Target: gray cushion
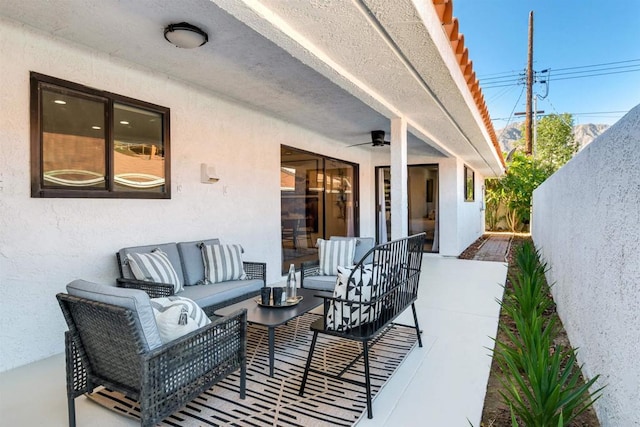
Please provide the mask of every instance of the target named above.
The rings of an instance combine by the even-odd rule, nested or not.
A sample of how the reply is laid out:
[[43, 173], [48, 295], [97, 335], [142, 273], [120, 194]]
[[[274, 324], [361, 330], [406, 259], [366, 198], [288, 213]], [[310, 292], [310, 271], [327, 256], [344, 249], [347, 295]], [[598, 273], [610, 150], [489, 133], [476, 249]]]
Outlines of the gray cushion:
[[75, 280], [67, 285], [67, 292], [71, 295], [104, 303], [126, 308], [132, 311], [136, 316], [138, 326], [142, 333], [143, 342], [145, 343], [148, 350], [152, 350], [163, 345], [160, 337], [148, 294], [142, 290], [122, 288], [89, 282], [82, 280]]
[[250, 280], [241, 280], [224, 282], [207, 285], [193, 286], [184, 287], [184, 291], [179, 293], [179, 296], [188, 298], [194, 301], [201, 307], [206, 307], [218, 304], [234, 298], [257, 292], [263, 287], [263, 281], [258, 279], [252, 279]]
[[329, 291], [333, 292], [336, 285], [337, 276], [311, 276], [304, 278], [304, 288], [307, 289], [317, 290], [324, 291]]
[[184, 286], [192, 286], [197, 284], [204, 279], [204, 266], [200, 249], [198, 245], [202, 243], [206, 245], [216, 245], [220, 244], [219, 239], [211, 239], [188, 242], [179, 242], [177, 246], [180, 256], [184, 277]]
[[[354, 264], [358, 263], [367, 252], [372, 249], [375, 245], [375, 238], [371, 237], [356, 237], [356, 245], [353, 263]], [[353, 237], [330, 236], [330, 240], [338, 240], [353, 239]], [[367, 258], [363, 264], [369, 264], [373, 263], [373, 252]]]
[[135, 278], [127, 262], [127, 255], [131, 253], [150, 253], [157, 248], [165, 252], [180, 280], [181, 287], [185, 281], [182, 269], [181, 261], [176, 242], [174, 242], [159, 244], [124, 248], [119, 251], [119, 257], [122, 264], [121, 267], [123, 274], [123, 278], [131, 279]]

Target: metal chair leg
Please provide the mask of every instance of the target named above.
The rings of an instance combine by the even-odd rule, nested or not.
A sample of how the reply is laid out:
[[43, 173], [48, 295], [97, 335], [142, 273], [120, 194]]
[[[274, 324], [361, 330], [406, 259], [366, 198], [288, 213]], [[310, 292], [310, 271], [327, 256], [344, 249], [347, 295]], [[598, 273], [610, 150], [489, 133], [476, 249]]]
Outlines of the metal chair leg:
[[366, 401], [367, 399], [367, 415], [368, 419], [373, 419], [372, 406], [371, 385], [370, 378], [368, 344], [367, 342], [363, 342], [364, 363], [365, 375]]
[[419, 347], [422, 347], [421, 332], [419, 328], [418, 320], [415, 305], [415, 303], [412, 303], [412, 308], [415, 326]]
[[314, 333], [307, 360], [304, 373], [299, 391], [299, 396], [303, 396], [304, 391], [306, 384], [311, 363], [318, 336], [318, 332], [314, 330]]

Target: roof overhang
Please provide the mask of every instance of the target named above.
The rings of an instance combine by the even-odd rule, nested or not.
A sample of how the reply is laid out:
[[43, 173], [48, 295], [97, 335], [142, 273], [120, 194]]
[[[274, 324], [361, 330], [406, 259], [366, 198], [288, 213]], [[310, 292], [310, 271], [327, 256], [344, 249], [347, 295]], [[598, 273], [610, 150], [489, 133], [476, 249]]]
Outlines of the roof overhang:
[[[504, 173], [504, 163], [466, 50], [451, 12], [451, 2], [445, 0], [405, 0], [361, 0], [347, 1], [319, 0], [191, 0], [158, 3], [152, 0], [125, 2], [86, 0], [68, 0], [64, 2], [44, 2], [37, 0], [5, 0], [0, 5], [0, 14], [52, 35], [168, 75], [224, 97], [326, 135], [347, 145], [367, 141], [372, 129], [389, 130], [389, 119], [402, 116], [407, 120], [412, 152], [435, 156], [456, 156], [485, 176], [496, 176]], [[162, 30], [168, 24], [185, 20], [209, 32], [210, 42], [200, 48], [188, 50], [175, 48], [164, 40]]]

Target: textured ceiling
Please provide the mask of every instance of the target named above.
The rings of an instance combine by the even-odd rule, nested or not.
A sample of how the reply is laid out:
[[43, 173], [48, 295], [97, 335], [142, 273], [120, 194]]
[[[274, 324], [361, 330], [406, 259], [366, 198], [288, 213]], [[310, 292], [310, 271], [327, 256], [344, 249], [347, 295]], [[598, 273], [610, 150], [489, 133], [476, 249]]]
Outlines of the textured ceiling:
[[[30, 0], [1, 0], [0, 15], [53, 35], [146, 67], [320, 133], [348, 145], [369, 141], [372, 129], [390, 130], [389, 118], [403, 116], [409, 121], [409, 153], [440, 156], [454, 154], [485, 175], [501, 174], [501, 166], [465, 85], [446, 36], [437, 23], [429, 33], [424, 21], [436, 16], [430, 0], [269, 0], [256, 1], [228, 0], [121, 0], [76, 0], [54, 1]], [[162, 32], [165, 25], [182, 21], [199, 26], [209, 34], [209, 43], [197, 49], [188, 50], [176, 48], [165, 41]], [[438, 38], [447, 41], [448, 59], [438, 47]]]

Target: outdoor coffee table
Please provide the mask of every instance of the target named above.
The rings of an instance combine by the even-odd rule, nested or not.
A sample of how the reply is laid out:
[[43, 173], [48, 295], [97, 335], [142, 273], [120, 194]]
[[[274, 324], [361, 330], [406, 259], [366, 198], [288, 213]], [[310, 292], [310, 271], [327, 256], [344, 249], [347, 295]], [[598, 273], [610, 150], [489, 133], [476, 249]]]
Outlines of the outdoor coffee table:
[[268, 331], [269, 359], [269, 375], [273, 378], [274, 364], [275, 328], [297, 317], [302, 315], [319, 306], [323, 303], [323, 299], [313, 296], [316, 295], [328, 294], [320, 291], [301, 288], [297, 290], [297, 295], [303, 297], [301, 301], [296, 305], [288, 307], [263, 307], [258, 304], [259, 296], [253, 297], [215, 311], [215, 315], [222, 316], [228, 315], [239, 309], [247, 309], [247, 322], [267, 327]]

